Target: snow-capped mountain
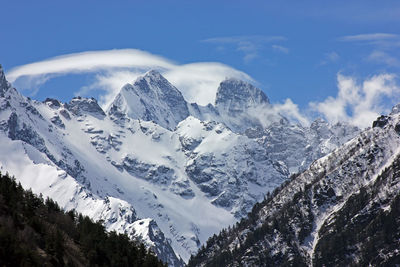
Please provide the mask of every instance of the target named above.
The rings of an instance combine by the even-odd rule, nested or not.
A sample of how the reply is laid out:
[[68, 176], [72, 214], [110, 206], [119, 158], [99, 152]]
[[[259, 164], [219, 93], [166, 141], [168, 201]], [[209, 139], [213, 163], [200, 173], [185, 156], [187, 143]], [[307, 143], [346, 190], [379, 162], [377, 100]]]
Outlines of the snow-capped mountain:
[[372, 123], [373, 127], [364, 131], [349, 142], [313, 163], [307, 170], [294, 177], [276, 190], [261, 203], [257, 204], [247, 218], [242, 220], [229, 230], [223, 230], [220, 234], [209, 239], [206, 246], [190, 262], [189, 266], [356, 266], [393, 266], [400, 261], [399, 245], [400, 221], [400, 115], [397, 105], [389, 116], [382, 116]]
[[[300, 125], [290, 124], [288, 120], [283, 118], [279, 122], [275, 122], [265, 128], [263, 132], [255, 134], [262, 137], [258, 139], [266, 149], [268, 155], [276, 161], [284, 163], [284, 167], [288, 169], [289, 173], [296, 173], [304, 170], [315, 160], [323, 156], [348, 141], [350, 136], [354, 136], [360, 131], [357, 127], [346, 124], [338, 123], [334, 125], [330, 125], [322, 119], [318, 119], [311, 123], [310, 127], [304, 127]], [[247, 130], [247, 135], [254, 135], [256, 132]]]
[[[243, 132], [249, 128], [263, 127], [259, 120], [255, 115], [256, 114], [255, 109], [261, 108], [264, 109], [269, 109], [269, 100], [263, 91], [246, 82], [231, 78], [221, 82], [216, 94], [215, 107], [219, 114], [223, 122], [236, 132]], [[278, 119], [274, 118], [268, 118], [272, 121]]]
[[132, 119], [141, 119], [147, 121], [152, 121], [161, 126], [170, 130], [175, 128], [177, 124], [189, 116], [189, 112], [186, 101], [184, 99], [180, 91], [175, 87], [159, 73], [153, 70], [148, 72], [143, 77], [139, 77], [133, 84], [127, 84], [123, 86], [120, 92], [116, 97], [109, 109], [108, 114], [116, 116], [126, 116]]
[[5, 80], [4, 72], [0, 68], [0, 140], [1, 146], [0, 161], [1, 171], [15, 175], [24, 187], [55, 199], [65, 210], [74, 209], [97, 220], [103, 220], [107, 229], [125, 232], [133, 238], [144, 240], [163, 260], [173, 266], [181, 266], [211, 236], [246, 215], [255, 203], [262, 200], [266, 194], [287, 180], [292, 173], [306, 168], [312, 161], [334, 149], [358, 133], [357, 129], [344, 124], [330, 125], [319, 119], [309, 127], [291, 124], [285, 118], [278, 114], [271, 119], [271, 124], [266, 128], [249, 112], [255, 108], [269, 109], [269, 100], [261, 90], [245, 82], [229, 79], [221, 83], [217, 93], [215, 105], [200, 106], [195, 103], [187, 103], [180, 92], [156, 71], [151, 71], [140, 77], [132, 84], [126, 84], [105, 113], [94, 98], [75, 97], [68, 103], [62, 103], [55, 99], [50, 99], [40, 102], [24, 97]]
[[234, 117], [239, 115], [246, 111], [247, 109], [261, 105], [269, 104], [269, 99], [261, 90], [246, 82], [232, 78], [230, 78], [221, 82], [216, 94], [215, 107], [221, 112], [227, 113], [231, 116]]

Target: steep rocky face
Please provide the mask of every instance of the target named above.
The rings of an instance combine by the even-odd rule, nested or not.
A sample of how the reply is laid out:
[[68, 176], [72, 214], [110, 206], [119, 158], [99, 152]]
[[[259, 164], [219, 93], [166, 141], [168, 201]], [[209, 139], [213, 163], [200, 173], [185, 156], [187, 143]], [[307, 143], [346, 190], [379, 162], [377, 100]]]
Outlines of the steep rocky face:
[[[96, 99], [92, 98], [91, 98], [74, 97], [69, 103], [64, 105], [66, 109], [73, 113], [75, 115], [82, 115], [86, 113], [89, 113], [93, 115], [103, 117], [106, 115], [102, 109], [98, 104]], [[50, 106], [54, 108], [55, 107], [60, 106], [59, 104], [54, 101], [47, 101], [47, 103], [51, 102]]]
[[[265, 128], [265, 130], [256, 134], [257, 139], [266, 149], [268, 155], [275, 160], [283, 162], [290, 173], [296, 173], [305, 170], [315, 160], [325, 155], [358, 134], [359, 128], [343, 123], [339, 123], [332, 125], [321, 119], [318, 119], [311, 123], [310, 127], [292, 124], [286, 119], [282, 119], [278, 122], [275, 122]], [[255, 135], [255, 133], [247, 131], [247, 135], [251, 134]]]
[[279, 266], [287, 265], [306, 266], [319, 266], [354, 265], [367, 266], [371, 265], [390, 266], [399, 261], [400, 211], [398, 207], [400, 190], [400, 176], [399, 171], [400, 155], [399, 114], [379, 118], [374, 124], [377, 126], [365, 131], [338, 149], [316, 161], [305, 172], [293, 177], [291, 181], [283, 184], [261, 203], [255, 205], [248, 218], [242, 220], [229, 230], [223, 230], [220, 234], [209, 239], [205, 248], [200, 250], [196, 256], [191, 259], [189, 266]]
[[159, 125], [168, 129], [174, 129], [177, 124], [189, 115], [187, 104], [182, 95], [182, 94], [159, 73], [155, 71], [150, 71], [143, 76], [139, 78], [132, 84], [125, 85], [121, 90], [110, 107], [108, 112], [111, 116], [115, 114], [119, 117], [124, 114], [134, 119], [141, 119], [147, 121], [153, 121]]
[[246, 82], [232, 78], [230, 78], [220, 83], [219, 87], [217, 91], [216, 96], [215, 105], [218, 110], [225, 112], [232, 116], [236, 116], [250, 108], [255, 107], [261, 105], [265, 105], [269, 104], [269, 100], [263, 91]]
[[220, 84], [216, 94], [215, 109], [218, 111], [218, 115], [217, 119], [225, 124], [236, 133], [243, 133], [250, 128], [257, 128], [262, 127], [259, 115], [260, 110], [269, 110], [269, 100], [263, 91], [246, 82], [232, 78], [222, 81]]
[[255, 141], [244, 136], [233, 133], [221, 123], [211, 122], [203, 122], [193, 117], [189, 117], [178, 125], [176, 132], [177, 132], [185, 154], [188, 158], [185, 169], [188, 176], [210, 200], [212, 204], [230, 211], [236, 218], [240, 218], [246, 215], [253, 205], [264, 197], [265, 192], [271, 191], [287, 179], [288, 174], [282, 165], [277, 162], [272, 161], [267, 155], [266, 150]]
[[5, 75], [2, 67], [0, 64], [0, 96], [4, 96], [5, 90], [6, 92], [9, 87], [10, 86], [5, 77]]
[[185, 264], [183, 260], [176, 257], [175, 253], [169, 244], [164, 235], [154, 220], [149, 218], [145, 219], [138, 220], [133, 223], [133, 227], [135, 231], [133, 238], [140, 241], [144, 241], [150, 249], [152, 249], [161, 260], [169, 264], [169, 266], [184, 266]]
[[395, 160], [388, 166], [383, 171], [372, 184], [363, 187], [357, 192], [350, 196], [341, 209], [331, 215], [328, 221], [321, 226], [318, 234], [319, 239], [314, 248], [314, 252], [312, 256], [312, 264], [316, 266], [329, 265], [333, 265], [388, 266], [396, 266], [400, 260], [400, 253], [398, 249], [400, 245], [400, 196], [399, 192], [400, 184], [400, 157], [396, 156]]

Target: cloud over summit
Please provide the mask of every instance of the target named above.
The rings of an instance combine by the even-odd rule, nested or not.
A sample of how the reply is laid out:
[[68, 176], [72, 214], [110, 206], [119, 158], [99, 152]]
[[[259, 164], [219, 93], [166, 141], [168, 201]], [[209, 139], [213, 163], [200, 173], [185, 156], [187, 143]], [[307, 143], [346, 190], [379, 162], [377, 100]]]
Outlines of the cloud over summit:
[[31, 86], [37, 86], [54, 76], [78, 73], [96, 73], [96, 81], [92, 84], [83, 87], [78, 93], [87, 93], [95, 89], [105, 90], [105, 94], [100, 97], [101, 104], [106, 107], [124, 84], [131, 82], [138, 76], [151, 69], [157, 69], [169, 80], [181, 90], [187, 101], [194, 102], [205, 105], [214, 101], [216, 89], [221, 81], [228, 77], [233, 77], [244, 80], [253, 81], [251, 77], [243, 72], [221, 63], [213, 62], [204, 62], [185, 64], [178, 64], [170, 60], [160, 56], [155, 55], [145, 51], [134, 49], [117, 49], [113, 50], [91, 51], [69, 54], [51, 58], [41, 61], [13, 68], [6, 75], [10, 82], [14, 82], [23, 77]]
[[[118, 50], [92, 51], [64, 55], [17, 67], [10, 70], [6, 75], [10, 82], [15, 82], [22, 78], [33, 87], [37, 87], [46, 82], [54, 76], [78, 73], [85, 73], [94, 74], [94, 81], [90, 84], [81, 87], [75, 94], [88, 96], [95, 90], [100, 90], [99, 103], [106, 109], [124, 84], [131, 83], [139, 76], [151, 69], [159, 70], [168, 80], [180, 90], [188, 102], [195, 102], [202, 105], [214, 102], [215, 94], [220, 82], [225, 79], [231, 77], [252, 82], [256, 82], [247, 74], [222, 63], [212, 62], [198, 62], [186, 64], [179, 64], [160, 56], [136, 49], [120, 49]], [[354, 77], [338, 74], [337, 79], [338, 94], [334, 97], [330, 96], [319, 102], [310, 102], [308, 108], [302, 110], [289, 98], [282, 103], [273, 104], [268, 112], [257, 111], [258, 115], [264, 119], [268, 120], [269, 112], [278, 113], [294, 121], [304, 124], [308, 124], [317, 116], [321, 116], [331, 123], [342, 121], [361, 127], [366, 127], [379, 115], [388, 111], [388, 106], [381, 100], [400, 96], [400, 88], [397, 84], [397, 77], [392, 74], [382, 74], [373, 76], [359, 83]], [[364, 36], [357, 39], [371, 39], [377, 36]], [[338, 58], [338, 54], [329, 54], [334, 61]], [[220, 41], [231, 41], [226, 39]]]

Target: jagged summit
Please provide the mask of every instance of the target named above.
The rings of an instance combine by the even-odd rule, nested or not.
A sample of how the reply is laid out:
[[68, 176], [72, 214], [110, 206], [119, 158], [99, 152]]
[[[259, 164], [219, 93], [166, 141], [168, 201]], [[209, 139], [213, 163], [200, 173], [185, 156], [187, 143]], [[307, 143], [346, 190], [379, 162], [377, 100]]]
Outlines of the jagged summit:
[[400, 103], [396, 104], [396, 105], [392, 107], [392, 111], [391, 111], [390, 115], [392, 115], [400, 113]]
[[215, 106], [217, 107], [219, 111], [223, 110], [233, 115], [237, 113], [242, 112], [247, 109], [261, 105], [265, 105], [269, 104], [269, 100], [263, 91], [249, 83], [244, 81], [233, 78], [229, 78], [221, 82], [216, 94]]
[[5, 91], [9, 88], [10, 85], [6, 79], [1, 63], [0, 66], [0, 96], [4, 96]]
[[97, 100], [92, 97], [93, 98], [86, 98], [78, 96], [79, 97], [74, 97], [70, 102], [65, 104], [65, 107], [75, 115], [82, 115], [86, 113], [91, 113], [92, 115], [96, 115], [105, 116], [105, 114], [101, 107], [98, 104]]
[[47, 98], [42, 102], [44, 103], [50, 107], [56, 109], [60, 108], [62, 105], [60, 101], [56, 99], [51, 98]]
[[215, 103], [215, 107], [221, 118], [222, 122], [235, 132], [243, 133], [250, 128], [262, 128], [263, 124], [260, 117], [262, 111], [269, 111], [269, 100], [263, 91], [247, 82], [233, 78], [229, 78], [221, 82], [217, 90]]
[[141, 83], [145, 83], [142, 85], [146, 85], [140, 89], [148, 89], [147, 87], [150, 85], [156, 85], [161, 86], [161, 85], [170, 87], [174, 87], [172, 91], [176, 91], [179, 95], [180, 94], [179, 90], [178, 90], [171, 84], [169, 82], [166, 78], [161, 75], [162, 74], [155, 70], [151, 70], [147, 72], [144, 75], [137, 78], [133, 85], [141, 85]]
[[154, 70], [152, 70], [140, 77], [132, 84], [126, 84], [121, 90], [110, 107], [109, 112], [110, 115], [119, 116], [122, 114], [127, 114], [130, 118], [137, 119], [142, 119], [146, 121], [153, 121], [162, 126], [168, 129], [174, 129], [177, 124], [184, 119], [189, 116], [187, 104], [180, 91], [174, 86], [158, 72]]
[[143, 75], [145, 77], [150, 77], [152, 78], [161, 80], [162, 79], [166, 80], [159, 71], [153, 69], [151, 70], [150, 70]]
[[153, 121], [157, 124], [167, 129], [172, 130], [184, 119], [191, 115], [202, 120], [216, 120], [223, 123], [236, 132], [244, 132], [247, 128], [261, 126], [259, 121], [254, 114], [253, 108], [264, 108], [269, 104], [269, 100], [264, 92], [247, 82], [233, 78], [227, 79], [221, 82], [216, 94], [216, 98], [215, 105], [210, 105], [206, 107], [200, 107], [194, 103], [189, 105], [184, 98], [181, 92], [174, 86], [156, 70], [151, 70], [139, 77], [133, 83], [129, 83], [122, 87], [120, 93], [116, 96], [107, 113], [115, 119], [126, 122], [125, 118], [140, 119], [146, 121]]

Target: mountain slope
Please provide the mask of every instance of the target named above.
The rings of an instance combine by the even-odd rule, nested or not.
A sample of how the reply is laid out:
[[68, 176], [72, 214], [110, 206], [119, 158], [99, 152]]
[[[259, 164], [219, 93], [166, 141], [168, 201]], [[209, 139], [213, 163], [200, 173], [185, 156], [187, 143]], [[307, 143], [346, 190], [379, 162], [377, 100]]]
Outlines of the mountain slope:
[[[73, 209], [96, 220], [103, 220], [106, 229], [128, 234], [130, 238], [143, 240], [162, 260], [172, 266], [182, 266], [210, 236], [241, 218], [270, 191], [289, 178], [292, 173], [305, 168], [317, 157], [325, 154], [350, 138], [358, 131], [344, 124], [332, 126], [320, 121], [315, 129], [291, 124], [278, 113], [279, 121], [264, 128], [248, 114], [251, 119], [233, 117], [226, 113], [223, 118], [215, 106], [209, 105], [205, 107], [187, 103], [176, 89], [157, 72], [149, 72], [127, 88], [121, 88], [122, 93], [131, 94], [132, 98], [140, 102], [138, 106], [128, 101], [118, 104], [118, 95], [109, 111], [104, 112], [95, 99], [76, 97], [68, 103], [62, 103], [55, 99], [47, 99], [43, 102], [34, 101], [23, 96], [2, 78], [0, 102], [0, 141], [2, 145], [0, 156], [0, 169], [14, 174], [24, 187], [52, 198], [65, 210]], [[259, 90], [245, 83], [235, 81], [234, 86], [238, 84], [251, 91], [234, 100], [235, 103], [243, 103], [243, 111], [261, 104], [267, 109], [266, 96], [262, 96]], [[230, 120], [244, 123], [235, 129], [229, 126]], [[293, 157], [286, 157], [278, 147], [282, 147]], [[297, 161], [303, 155], [307, 155], [307, 161]], [[232, 87], [232, 92], [239, 91], [241, 87]], [[151, 112], [139, 113], [147, 108]], [[232, 82], [225, 82], [225, 87]]]
[[5, 266], [126, 266], [165, 266], [153, 254], [147, 251], [143, 245], [129, 240], [126, 235], [119, 235], [114, 232], [106, 233], [104, 226], [100, 223], [94, 223], [89, 217], [85, 217], [72, 211], [65, 214], [53, 200], [48, 198], [44, 201], [41, 197], [36, 196], [30, 191], [23, 190], [21, 185], [16, 183], [14, 179], [0, 173], [0, 265]]
[[246, 219], [242, 220], [229, 230], [223, 230], [220, 234], [209, 239], [206, 246], [190, 261], [189, 266], [275, 266], [279, 265], [316, 266], [347, 265], [383, 265], [388, 266], [400, 260], [399, 244], [400, 222], [399, 216], [400, 174], [400, 114], [393, 112], [389, 117], [383, 116], [373, 123], [375, 127], [367, 130], [330, 154], [316, 161], [305, 171], [282, 186], [264, 201], [256, 205]]

